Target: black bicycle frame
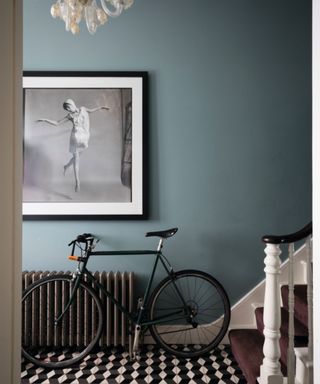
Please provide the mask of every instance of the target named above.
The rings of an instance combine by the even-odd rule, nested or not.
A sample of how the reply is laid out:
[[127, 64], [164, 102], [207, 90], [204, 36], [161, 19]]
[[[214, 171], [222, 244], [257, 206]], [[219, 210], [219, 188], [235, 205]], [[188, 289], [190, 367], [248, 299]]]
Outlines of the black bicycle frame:
[[[73, 290], [70, 299], [63, 312], [56, 321], [57, 323], [62, 317], [72, 303], [76, 292], [84, 275], [88, 276], [89, 280], [95, 284], [112, 302], [130, 321], [139, 326], [147, 326], [161, 323], [166, 318], [172, 316], [172, 314], [178, 314], [182, 312], [181, 310], [160, 317], [160, 318], [148, 321], [143, 321], [143, 316], [145, 312], [146, 308], [145, 306], [148, 301], [153, 281], [159, 261], [160, 261], [171, 280], [182, 302], [184, 308], [188, 307], [187, 306], [174, 280], [175, 278], [175, 274], [172, 267], [161, 251], [145, 250], [137, 251], [98, 251], [94, 252], [88, 251], [86, 258], [81, 258], [82, 264], [77, 273]], [[129, 255], [134, 255], [143, 254], [156, 255], [151, 274], [149, 278], [142, 302], [141, 306], [139, 309], [137, 316], [135, 316], [124, 307], [121, 304], [113, 295], [113, 294], [104, 287], [99, 282], [86, 267], [90, 256], [106, 256]], [[177, 320], [183, 319], [187, 318], [184, 310], [184, 316], [176, 319]]]

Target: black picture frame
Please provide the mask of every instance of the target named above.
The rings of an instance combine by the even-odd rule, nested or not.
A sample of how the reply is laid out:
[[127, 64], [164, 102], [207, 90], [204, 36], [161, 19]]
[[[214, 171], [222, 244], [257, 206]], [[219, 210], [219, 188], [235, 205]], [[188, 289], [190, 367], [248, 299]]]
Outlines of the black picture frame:
[[96, 72], [26, 71], [23, 75], [24, 122], [23, 147], [23, 220], [64, 220], [85, 219], [104, 220], [116, 219], [135, 220], [147, 218], [147, 144], [146, 124], [148, 112], [147, 105], [148, 73], [144, 71], [110, 72]]

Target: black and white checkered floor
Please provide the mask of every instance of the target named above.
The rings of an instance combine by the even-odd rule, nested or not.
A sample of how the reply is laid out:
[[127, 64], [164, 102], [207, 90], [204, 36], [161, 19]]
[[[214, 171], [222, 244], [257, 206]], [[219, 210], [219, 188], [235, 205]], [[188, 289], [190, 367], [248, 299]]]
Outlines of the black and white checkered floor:
[[31, 383], [54, 384], [58, 383], [79, 384], [90, 383], [113, 384], [138, 384], [142, 383], [163, 384], [171, 383], [184, 384], [206, 383], [229, 384], [245, 384], [246, 382], [232, 355], [228, 345], [220, 345], [210, 354], [193, 360], [177, 358], [151, 345], [145, 347], [141, 352], [139, 360], [130, 360], [128, 352], [120, 349], [111, 349], [97, 352], [86, 357], [83, 362], [70, 368], [53, 370], [36, 367], [23, 359], [21, 369], [21, 384]]

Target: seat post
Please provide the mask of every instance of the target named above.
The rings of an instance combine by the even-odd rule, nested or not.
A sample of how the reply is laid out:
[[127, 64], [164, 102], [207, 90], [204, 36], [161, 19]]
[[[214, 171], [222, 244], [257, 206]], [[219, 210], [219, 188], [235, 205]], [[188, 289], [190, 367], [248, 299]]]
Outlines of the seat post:
[[163, 243], [164, 239], [161, 237], [158, 244], [157, 252], [161, 252], [162, 246], [163, 248]]

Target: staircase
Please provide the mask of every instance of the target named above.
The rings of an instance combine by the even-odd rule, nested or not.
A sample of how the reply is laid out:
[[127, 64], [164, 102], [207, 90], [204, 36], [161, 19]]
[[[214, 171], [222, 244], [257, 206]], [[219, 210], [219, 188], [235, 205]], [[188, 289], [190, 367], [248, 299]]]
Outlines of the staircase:
[[[266, 245], [265, 271], [266, 275], [264, 307], [255, 308], [256, 329], [234, 329], [229, 332], [230, 343], [233, 354], [249, 384], [281, 384], [285, 383], [292, 384], [313, 384], [313, 373], [312, 306], [312, 254], [311, 245], [312, 223], [310, 223], [301, 230], [293, 234], [280, 236], [266, 236], [262, 238]], [[294, 243], [304, 240], [307, 251], [307, 285], [294, 285]], [[288, 244], [289, 279], [288, 285], [279, 286], [281, 244]], [[282, 307], [280, 301], [280, 296], [282, 300]]]
[[[263, 317], [263, 306], [255, 310], [257, 329], [237, 329], [229, 331], [229, 338], [231, 347], [233, 354], [249, 384], [256, 384], [257, 379], [260, 375], [260, 369], [263, 359], [263, 347], [264, 339], [263, 332], [264, 328]], [[307, 285], [296, 285], [294, 290], [295, 294], [295, 307], [294, 326], [295, 332], [294, 343], [295, 347], [308, 347], [308, 322], [307, 289]], [[281, 287], [281, 294], [283, 305], [281, 309], [281, 325], [280, 330], [281, 334], [280, 343], [281, 358], [280, 356], [281, 369], [283, 376], [287, 376], [287, 369], [288, 347], [289, 341], [288, 334], [289, 326], [288, 297], [289, 289], [287, 285]]]

